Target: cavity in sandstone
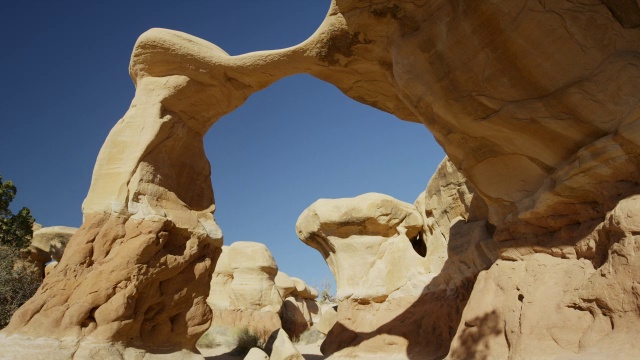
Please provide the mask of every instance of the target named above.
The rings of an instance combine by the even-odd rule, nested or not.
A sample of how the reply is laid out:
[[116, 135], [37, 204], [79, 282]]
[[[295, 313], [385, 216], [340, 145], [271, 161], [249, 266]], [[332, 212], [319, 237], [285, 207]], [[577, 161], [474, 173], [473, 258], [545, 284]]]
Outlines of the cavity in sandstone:
[[444, 160], [425, 191], [419, 198], [417, 207], [381, 194], [366, 194], [350, 199], [319, 200], [302, 213], [297, 224], [298, 234], [302, 240], [322, 253], [336, 278], [338, 306], [337, 322], [328, 333], [322, 347], [323, 354], [341, 357], [358, 356], [375, 356], [432, 358], [443, 357], [457, 325], [477, 273], [492, 264], [491, 237], [486, 231], [486, 208], [449, 161]]

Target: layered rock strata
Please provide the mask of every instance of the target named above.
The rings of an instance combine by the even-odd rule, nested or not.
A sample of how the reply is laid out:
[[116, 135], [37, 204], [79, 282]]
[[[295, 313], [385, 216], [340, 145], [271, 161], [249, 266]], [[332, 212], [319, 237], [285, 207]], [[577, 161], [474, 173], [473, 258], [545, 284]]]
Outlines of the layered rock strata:
[[[34, 297], [17, 312], [0, 340], [0, 349], [5, 354], [26, 346], [32, 358], [115, 357], [184, 351], [195, 356], [195, 340], [208, 326], [211, 316], [206, 304], [210, 279], [221, 244], [221, 234], [213, 218], [214, 205], [209, 166], [202, 148], [202, 135], [220, 117], [241, 105], [250, 94], [288, 75], [306, 72], [335, 85], [350, 97], [407, 120], [426, 124], [452, 161], [487, 204], [487, 217], [502, 260], [552, 276], [558, 268], [580, 274], [586, 261], [605, 276], [580, 290], [585, 303], [608, 304], [600, 310], [616, 320], [626, 314], [625, 328], [637, 329], [632, 287], [618, 283], [617, 276], [637, 278], [633, 249], [636, 230], [619, 230], [610, 223], [625, 223], [615, 214], [640, 191], [640, 102], [636, 93], [640, 85], [640, 31], [636, 26], [637, 6], [611, 1], [402, 1], [333, 0], [323, 25], [308, 40], [294, 47], [231, 57], [213, 44], [182, 33], [154, 28], [138, 38], [129, 68], [137, 90], [130, 109], [111, 131], [98, 157], [91, 186], [83, 207], [85, 221], [68, 245], [68, 251]], [[474, 293], [499, 285], [510, 287], [500, 279], [524, 270], [496, 264], [474, 288]], [[377, 285], [369, 293], [341, 279], [344, 298], [349, 294], [372, 301], [383, 299], [388, 287]], [[389, 231], [398, 224], [381, 221], [384, 225], [371, 235], [374, 243], [382, 243], [381, 237], [395, 238]], [[500, 318], [529, 307], [510, 300], [498, 311]], [[506, 348], [512, 359], [524, 354], [510, 338]], [[348, 236], [350, 224], [332, 220], [340, 236]], [[452, 271], [454, 280], [468, 269], [442, 266], [441, 275]], [[588, 340], [580, 341], [581, 346], [563, 345], [581, 353], [593, 348]], [[553, 324], [558, 331], [571, 331], [571, 322]], [[550, 257], [560, 267], [536, 267]], [[420, 280], [429, 270], [411, 269]], [[334, 269], [344, 260], [332, 259]], [[560, 300], [548, 306], [562, 308]], [[589, 313], [598, 318], [595, 307]]]
[[328, 332], [322, 347], [323, 354], [340, 357], [436, 358], [445, 356], [478, 272], [490, 266], [496, 255], [491, 238], [486, 229], [486, 206], [449, 161], [445, 159], [415, 206], [381, 194], [366, 194], [350, 199], [319, 200], [303, 212], [298, 220], [297, 231], [301, 240], [321, 252], [336, 278], [338, 303], [337, 322]]
[[213, 312], [212, 327], [222, 327], [232, 331], [245, 327], [255, 333], [265, 337], [282, 327], [292, 339], [296, 337], [313, 325], [312, 316], [318, 314], [318, 306], [314, 299], [318, 296], [317, 290], [307, 285], [303, 280], [293, 277], [289, 277], [286, 273], [278, 271], [277, 265], [271, 253], [264, 244], [254, 242], [240, 241], [223, 247], [212, 278], [210, 294], [207, 301]]
[[258, 334], [263, 334], [265, 338], [275, 330], [281, 328], [280, 312], [283, 305], [283, 299], [274, 281], [279, 269], [271, 253], [264, 244], [242, 241], [224, 247], [217, 263], [211, 284], [211, 290], [207, 301], [213, 312], [212, 327], [227, 327], [231, 329], [245, 327]]

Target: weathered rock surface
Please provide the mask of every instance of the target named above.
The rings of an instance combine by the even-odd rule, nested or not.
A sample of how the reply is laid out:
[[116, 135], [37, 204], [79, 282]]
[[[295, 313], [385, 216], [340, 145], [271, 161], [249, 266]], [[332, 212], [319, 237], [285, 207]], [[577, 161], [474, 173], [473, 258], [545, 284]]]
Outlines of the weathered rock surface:
[[282, 320], [282, 327], [290, 338], [296, 338], [305, 331], [314, 325], [314, 318], [319, 314], [319, 307], [315, 299], [318, 297], [318, 291], [299, 278], [290, 277], [285, 273], [279, 272], [276, 277], [276, 283], [284, 300], [280, 315]]
[[253, 242], [241, 241], [223, 247], [212, 278], [210, 294], [207, 301], [213, 312], [212, 326], [220, 326], [232, 328], [246, 327], [257, 333], [268, 334], [281, 327], [280, 312], [283, 305], [283, 300], [275, 282], [278, 267], [271, 253], [264, 244]]
[[296, 338], [305, 331], [315, 324], [313, 319], [319, 312], [319, 307], [316, 300], [293, 295], [288, 297], [284, 300], [281, 313], [282, 325], [283, 330], [292, 338]]
[[280, 329], [273, 332], [269, 338], [266, 347], [266, 351], [269, 355], [269, 360], [304, 360], [304, 359], [298, 350], [291, 341], [285, 331]]
[[386, 356], [390, 358], [434, 358], [445, 356], [477, 273], [492, 264], [491, 239], [485, 228], [486, 207], [481, 206], [482, 200], [470, 189], [450, 161], [444, 160], [426, 190], [417, 201], [419, 207], [379, 194], [365, 194], [352, 199], [319, 200], [302, 213], [297, 224], [298, 235], [302, 240], [322, 253], [336, 278], [338, 303], [337, 323], [331, 327], [322, 346], [323, 354], [340, 357], [361, 356], [367, 357]]
[[40, 227], [34, 230], [32, 239], [27, 251], [28, 256], [30, 261], [35, 264], [41, 276], [44, 277], [45, 273], [45, 264], [53, 260], [60, 261], [68, 242], [78, 229], [73, 227], [59, 226], [45, 227], [44, 229], [40, 224]]
[[244, 360], [269, 360], [269, 356], [262, 350], [259, 348], [253, 348], [251, 349], [250, 349], [246, 356], [245, 355]]
[[[574, 319], [589, 329], [583, 308], [596, 320], [601, 313], [622, 325], [597, 342], [581, 339], [578, 353], [612, 356], [616, 344], [634, 344], [620, 333], [637, 331], [635, 243], [637, 232], [626, 228], [638, 214], [625, 212], [640, 191], [640, 73], [640, 30], [636, 27], [640, 12], [633, 2], [601, 1], [392, 1], [334, 0], [323, 24], [308, 40], [292, 48], [230, 56], [212, 43], [178, 32], [153, 28], [138, 39], [131, 58], [130, 72], [137, 89], [129, 111], [113, 128], [98, 156], [90, 189], [83, 206], [85, 222], [69, 243], [67, 252], [34, 297], [17, 312], [0, 339], [0, 352], [9, 355], [27, 346], [30, 358], [123, 357], [185, 352], [197, 357], [194, 342], [207, 329], [212, 315], [205, 301], [222, 238], [212, 214], [215, 209], [209, 171], [201, 137], [218, 118], [240, 106], [249, 95], [288, 75], [306, 72], [335, 85], [350, 97], [407, 120], [425, 124], [486, 205], [490, 227], [479, 217], [460, 215], [461, 220], [432, 224], [440, 216], [402, 204], [391, 206], [395, 212], [381, 213], [361, 201], [336, 200], [336, 215], [317, 204], [318, 219], [309, 219], [302, 237], [324, 254], [338, 281], [340, 302], [339, 323], [366, 324], [349, 330], [335, 349], [359, 342], [358, 349], [375, 348], [381, 332], [389, 334], [389, 348], [413, 350], [409, 338], [430, 339], [418, 349], [421, 354], [440, 354], [448, 345], [449, 329], [464, 303], [475, 272], [490, 258], [483, 241], [461, 241], [468, 235], [480, 240], [487, 229], [499, 243], [501, 261], [483, 276], [473, 292], [484, 293], [484, 288], [537, 287], [538, 283], [522, 276], [524, 268], [544, 278], [544, 265], [578, 276], [558, 284], [539, 307], [563, 309], [563, 289], [576, 285], [590, 261], [595, 272], [584, 285], [571, 291], [579, 292]], [[546, 351], [525, 341], [520, 346], [510, 342], [524, 334], [507, 319], [509, 357], [521, 357], [525, 348], [546, 357]], [[407, 335], [393, 329], [399, 311], [409, 319], [425, 319]], [[527, 315], [531, 306], [499, 297], [505, 308], [496, 310], [499, 318], [521, 305]], [[575, 340], [563, 335], [555, 348], [560, 356], [576, 349]], [[572, 331], [573, 322], [540, 323], [550, 333]], [[396, 315], [346, 319], [340, 313], [367, 314], [374, 313]], [[348, 264], [371, 264], [375, 279], [358, 266], [350, 270]], [[407, 271], [381, 272], [387, 262]], [[427, 258], [420, 256], [424, 249], [413, 235], [422, 232]], [[520, 277], [524, 284], [509, 284], [510, 272]], [[481, 315], [471, 310], [478, 297], [470, 297], [469, 316]], [[383, 249], [383, 258], [374, 261], [375, 249]], [[608, 333], [599, 324], [593, 334]], [[415, 328], [430, 329], [427, 334], [416, 334]], [[357, 219], [356, 226], [339, 218]], [[431, 304], [405, 310], [412, 304]], [[532, 342], [548, 338], [532, 335]], [[397, 301], [394, 294], [408, 294]]]
[[245, 326], [257, 334], [269, 334], [280, 328], [284, 329], [290, 337], [296, 337], [313, 325], [312, 317], [318, 313], [318, 306], [314, 299], [318, 296], [317, 290], [309, 286], [302, 280], [278, 271], [277, 265], [271, 253], [264, 244], [253, 242], [241, 241], [223, 247], [212, 278], [210, 295], [207, 301], [213, 312], [212, 326], [229, 328], [229, 332]]
[[332, 307], [328, 307], [326, 308], [322, 308], [322, 313], [319, 321], [316, 327], [318, 331], [325, 335], [333, 328], [337, 321], [337, 314], [336, 310]]
[[637, 359], [640, 355], [636, 334], [640, 329], [640, 286], [637, 280], [640, 273], [640, 260], [637, 254], [640, 249], [640, 194], [620, 201], [604, 220], [583, 237], [582, 245], [595, 247], [604, 242], [607, 249], [606, 257], [593, 261], [573, 255], [566, 258], [543, 253], [527, 254], [515, 261], [499, 260], [488, 270], [479, 276], [457, 332], [449, 357], [453, 359], [466, 359], [471, 356], [524, 359], [534, 354], [539, 358], [568, 359], [594, 359], [612, 356], [618, 359]]

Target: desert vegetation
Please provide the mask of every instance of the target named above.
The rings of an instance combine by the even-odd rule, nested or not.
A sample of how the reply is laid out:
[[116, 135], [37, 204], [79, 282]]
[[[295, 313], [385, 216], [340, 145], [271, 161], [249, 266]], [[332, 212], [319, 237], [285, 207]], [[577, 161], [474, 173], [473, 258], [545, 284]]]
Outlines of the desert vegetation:
[[34, 220], [28, 208], [23, 208], [14, 215], [9, 207], [17, 192], [15, 185], [10, 181], [3, 181], [0, 175], [0, 328], [5, 328], [14, 312], [35, 293], [40, 284], [41, 280], [33, 268], [25, 259], [24, 253], [31, 239]]

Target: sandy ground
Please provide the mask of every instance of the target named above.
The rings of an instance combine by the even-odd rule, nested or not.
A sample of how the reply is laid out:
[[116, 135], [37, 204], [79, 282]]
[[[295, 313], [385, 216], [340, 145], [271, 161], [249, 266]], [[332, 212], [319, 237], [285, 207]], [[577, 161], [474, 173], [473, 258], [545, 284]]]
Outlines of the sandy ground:
[[[199, 349], [206, 360], [242, 360], [244, 357], [235, 356], [228, 354], [232, 349], [225, 347], [218, 347], [211, 349]], [[316, 344], [296, 344], [296, 346], [300, 352], [306, 360], [322, 360], [326, 358], [321, 354], [320, 349], [319, 343]]]

